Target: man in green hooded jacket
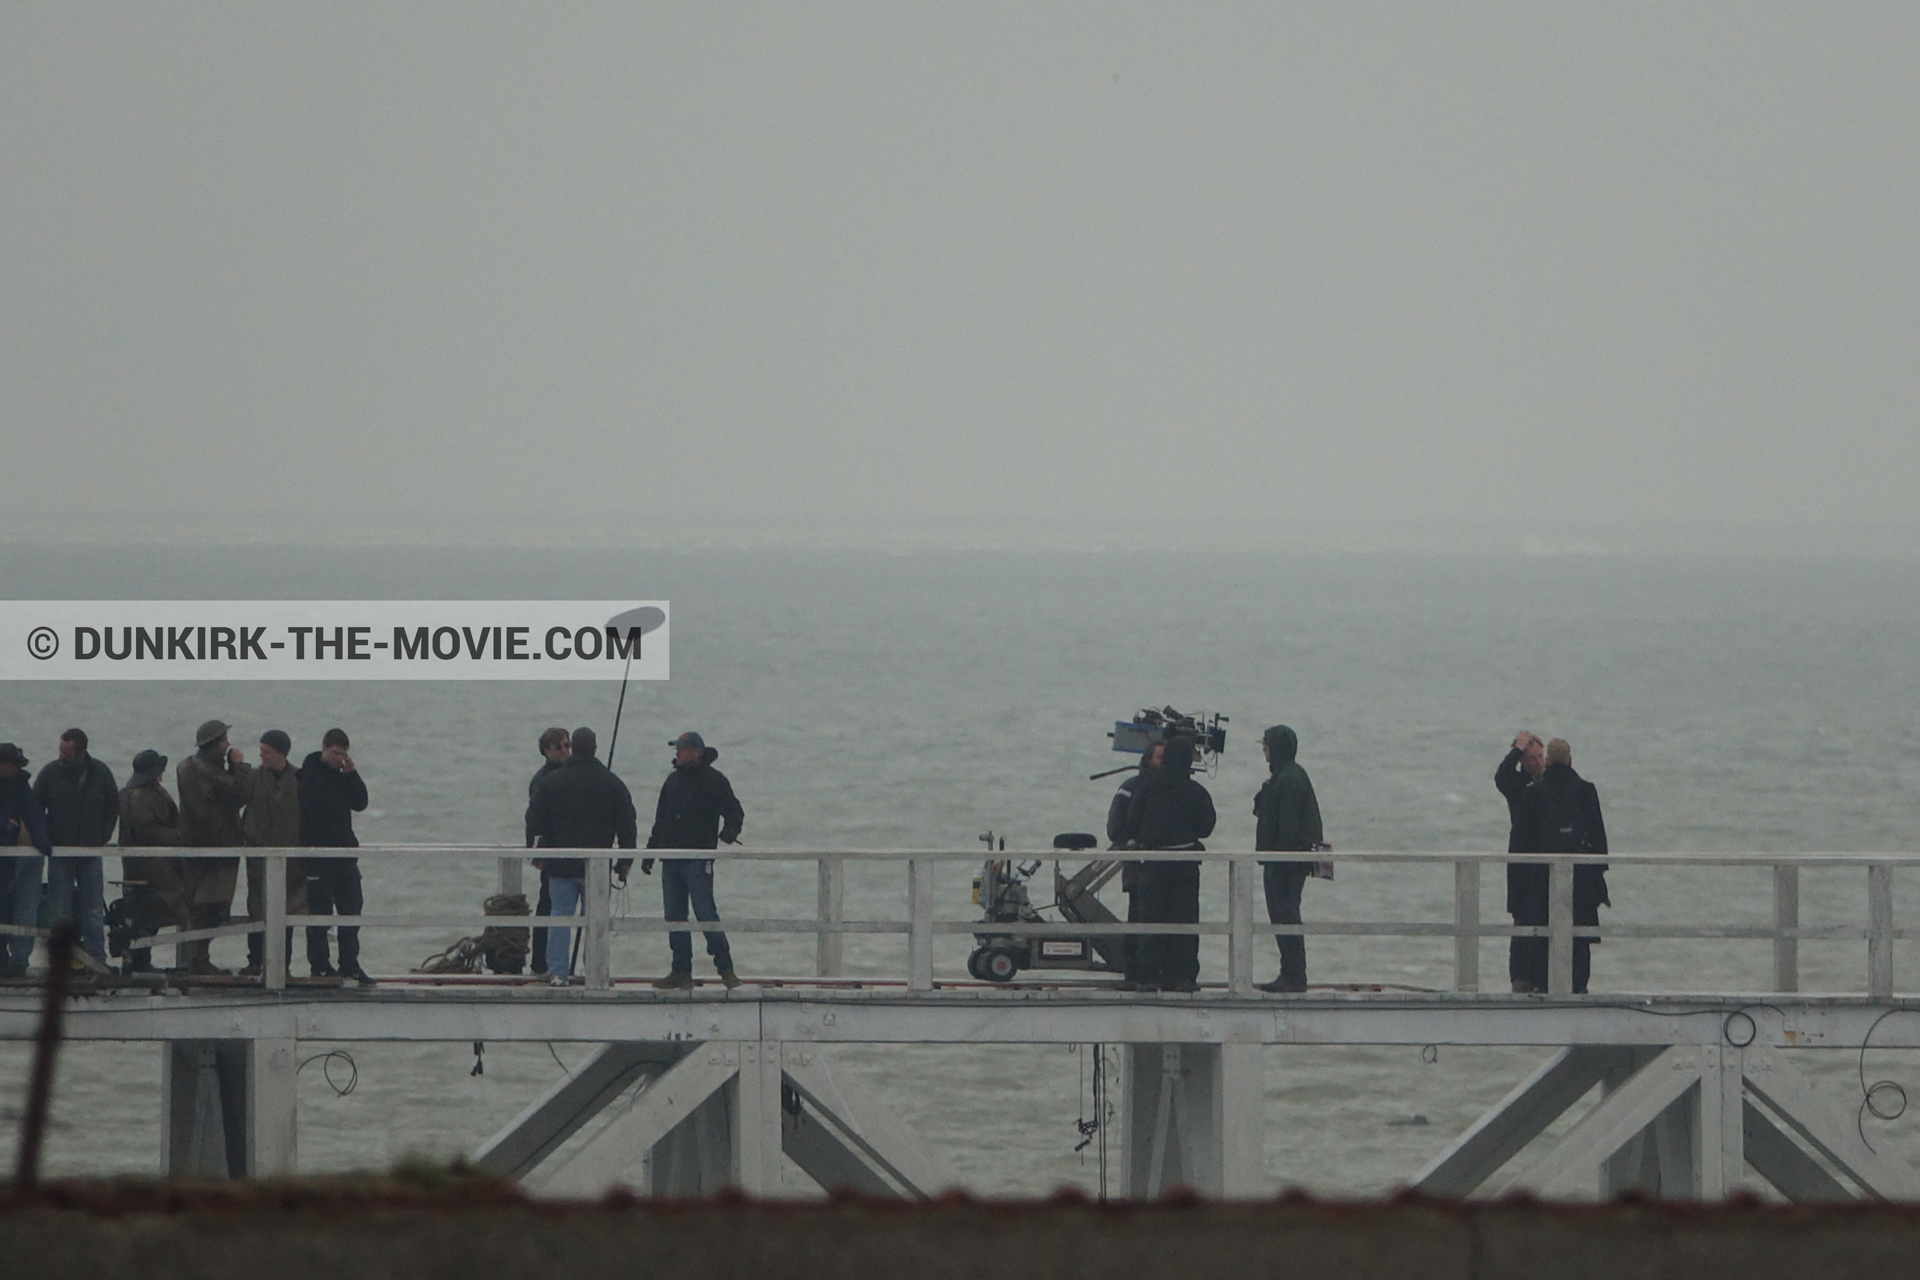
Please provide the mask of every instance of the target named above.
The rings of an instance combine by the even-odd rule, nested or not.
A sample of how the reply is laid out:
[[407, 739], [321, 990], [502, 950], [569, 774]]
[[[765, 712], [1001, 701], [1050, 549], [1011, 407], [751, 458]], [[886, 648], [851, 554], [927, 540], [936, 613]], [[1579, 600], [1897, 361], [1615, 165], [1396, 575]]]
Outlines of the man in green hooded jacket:
[[[1324, 841], [1321, 818], [1313, 786], [1305, 770], [1296, 762], [1298, 740], [1294, 730], [1284, 724], [1268, 727], [1263, 736], [1263, 751], [1270, 766], [1270, 776], [1255, 797], [1253, 811], [1257, 818], [1256, 851], [1311, 852]], [[1262, 862], [1264, 887], [1270, 920], [1274, 925], [1299, 924], [1302, 889], [1315, 864], [1311, 860]], [[1278, 935], [1276, 939], [1281, 960], [1280, 975], [1272, 982], [1260, 985], [1260, 989], [1271, 993], [1303, 993], [1307, 987], [1304, 939], [1301, 935]]]

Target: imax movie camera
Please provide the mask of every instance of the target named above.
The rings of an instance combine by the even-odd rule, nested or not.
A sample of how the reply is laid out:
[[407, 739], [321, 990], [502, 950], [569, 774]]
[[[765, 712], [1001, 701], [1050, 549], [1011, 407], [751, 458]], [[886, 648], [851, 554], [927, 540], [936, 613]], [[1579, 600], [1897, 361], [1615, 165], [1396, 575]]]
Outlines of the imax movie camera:
[[[974, 884], [974, 901], [984, 907], [983, 924], [1048, 923], [1044, 911], [1057, 910], [1062, 923], [1109, 924], [1121, 922], [1097, 897], [1098, 890], [1122, 870], [1123, 859], [1102, 859], [1087, 863], [1069, 877], [1055, 861], [1054, 902], [1038, 909], [1032, 903], [1028, 884], [1043, 864], [1037, 859], [1021, 863], [990, 857]], [[1007, 982], [1028, 969], [1075, 969], [1102, 972], [1123, 971], [1122, 938], [1114, 934], [1095, 937], [1030, 936], [980, 931], [967, 965], [970, 975], [990, 982]], [[1195, 768], [1213, 773], [1225, 748], [1228, 717], [1216, 713], [1193, 716], [1165, 707], [1140, 711], [1129, 721], [1116, 721], [1110, 736], [1114, 751], [1142, 757], [1155, 744], [1183, 739], [1193, 743]], [[1068, 832], [1053, 837], [1054, 850], [1075, 852], [1099, 847], [1100, 838], [1087, 832]], [[1095, 780], [1138, 768], [1131, 763], [1089, 776]], [[992, 831], [982, 836], [991, 854], [1005, 848], [1003, 839], [996, 850]]]

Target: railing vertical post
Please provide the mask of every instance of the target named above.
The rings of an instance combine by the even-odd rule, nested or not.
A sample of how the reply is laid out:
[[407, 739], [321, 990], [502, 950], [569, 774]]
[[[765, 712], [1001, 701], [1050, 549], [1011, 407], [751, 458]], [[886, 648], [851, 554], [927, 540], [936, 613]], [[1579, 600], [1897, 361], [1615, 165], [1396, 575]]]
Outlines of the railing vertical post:
[[[1793, 866], [1777, 865], [1773, 867], [1774, 923], [1775, 931], [1797, 929], [1799, 924], [1799, 868]], [[1773, 991], [1783, 993], [1799, 991], [1798, 956], [1798, 938], [1777, 932], [1773, 941]]]
[[908, 986], [910, 991], [930, 991], [933, 986], [933, 952], [934, 860], [914, 857], [909, 865], [909, 917], [910, 925], [908, 965]]
[[1893, 962], [1894, 918], [1892, 884], [1892, 864], [1883, 862], [1870, 864], [1868, 871], [1869, 913], [1868, 940], [1868, 993], [1872, 998], [1890, 998], [1894, 987]]
[[611, 857], [591, 857], [586, 860], [587, 883], [585, 929], [583, 944], [583, 957], [585, 964], [585, 986], [594, 989], [610, 989], [612, 985], [610, 954], [610, 939]]
[[1252, 889], [1253, 878], [1261, 871], [1256, 863], [1236, 859], [1229, 863], [1229, 991], [1231, 995], [1250, 996], [1254, 992], [1253, 945], [1254, 899]]
[[264, 895], [263, 978], [267, 990], [283, 990], [287, 986], [288, 970], [288, 942], [286, 934], [286, 892], [288, 859], [285, 853], [269, 853], [263, 858], [265, 875]]
[[1479, 862], [1463, 860], [1455, 862], [1455, 971], [1454, 990], [1461, 992], [1477, 992], [1479, 988], [1481, 871]]
[[1550, 863], [1548, 992], [1554, 995], [1567, 995], [1573, 992], [1573, 884], [1574, 864], [1566, 858], [1557, 858]]
[[[818, 919], [822, 925], [838, 924], [844, 919], [844, 859], [837, 856], [823, 856], [818, 861]], [[817, 934], [816, 955], [816, 973], [822, 977], [838, 977], [844, 974], [844, 934], [823, 929]]]

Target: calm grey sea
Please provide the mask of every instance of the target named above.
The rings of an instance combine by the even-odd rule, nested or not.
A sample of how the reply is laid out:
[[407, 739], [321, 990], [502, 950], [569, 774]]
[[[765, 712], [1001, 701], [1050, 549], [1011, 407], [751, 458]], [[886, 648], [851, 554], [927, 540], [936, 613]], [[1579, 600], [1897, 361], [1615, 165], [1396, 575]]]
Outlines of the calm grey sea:
[[[667, 738], [695, 727], [715, 746], [747, 809], [746, 839], [756, 846], [965, 847], [989, 827], [1021, 847], [1100, 823], [1111, 787], [1086, 775], [1116, 763], [1104, 736], [1112, 720], [1159, 703], [1232, 716], [1229, 751], [1211, 786], [1222, 815], [1216, 847], [1251, 847], [1261, 727], [1282, 720], [1297, 728], [1333, 845], [1353, 849], [1504, 848], [1505, 812], [1490, 775], [1517, 727], [1570, 738], [1577, 768], [1599, 787], [1616, 850], [1903, 850], [1919, 845], [1920, 728], [1915, 717], [1920, 568], [1916, 561], [1614, 555], [815, 553], [299, 547], [137, 548], [16, 544], [0, 547], [0, 588], [8, 598], [663, 598], [674, 603], [673, 679], [631, 693], [614, 764], [646, 806], [668, 766]], [[612, 725], [616, 686], [576, 684], [12, 684], [0, 689], [0, 734], [44, 762], [62, 728], [79, 723], [117, 775], [148, 745], [179, 759], [204, 718], [233, 720], [236, 743], [279, 726], [306, 752], [330, 723], [347, 727], [374, 799], [359, 825], [364, 841], [514, 841], [543, 725]], [[1347, 1195], [1391, 1188], [1532, 1068], [1538, 1054], [1447, 1050], [1433, 1064], [1407, 1050], [1270, 1049], [1264, 1137], [1273, 1183]], [[869, 1047], [844, 1060], [950, 1157], [961, 1182], [982, 1194], [1028, 1194], [1095, 1180], [1092, 1160], [1072, 1153], [1084, 1098], [1085, 1052]], [[473, 1149], [588, 1048], [492, 1046], [477, 1078], [469, 1046], [353, 1045], [359, 1088], [336, 1098], [313, 1065], [301, 1074], [301, 1165], [311, 1171], [382, 1166], [413, 1152], [442, 1158]], [[64, 1056], [48, 1163], [59, 1174], [156, 1169], [158, 1050], [135, 1046], [81, 1046]], [[1596, 953], [1594, 990], [1758, 990], [1768, 979], [1765, 943], [1613, 942]], [[1615, 872], [1611, 922], [1768, 920], [1766, 873], [1674, 870]], [[1315, 918], [1444, 918], [1451, 872], [1343, 870], [1335, 884], [1310, 883], [1306, 910]], [[1312, 980], [1447, 984], [1450, 941], [1312, 941]], [[369, 910], [475, 904], [489, 890], [486, 868], [392, 867], [366, 861]], [[726, 871], [719, 900], [730, 915], [810, 911], [811, 868], [745, 867]], [[1808, 877], [1808, 923], [1857, 923], [1865, 878], [1838, 872]], [[811, 939], [738, 937], [735, 955], [747, 975], [806, 973]], [[1804, 944], [1807, 989], [1860, 989], [1861, 944]], [[376, 932], [367, 937], [369, 969], [400, 973], [453, 938]], [[902, 898], [900, 874], [851, 876], [850, 909], [879, 913]], [[663, 971], [665, 944], [623, 938], [614, 957], [622, 973]], [[901, 945], [851, 942], [854, 971], [898, 970]], [[0, 1047], [0, 1099], [17, 1108], [27, 1055]], [[964, 919], [970, 868], [953, 866], [941, 897]], [[1902, 943], [1896, 961], [1903, 988], [1920, 976], [1920, 944]], [[653, 913], [654, 881], [637, 877], [622, 911]], [[1869, 1130], [1899, 1151], [1919, 1153], [1903, 1121]], [[1833, 1053], [1819, 1070], [1843, 1090], [1855, 1059]], [[1901, 1078], [1914, 1062], [1875, 1050], [1869, 1067]], [[937, 959], [959, 977], [967, 943], [953, 939]], [[1210, 911], [1220, 913], [1225, 875], [1206, 874]], [[1482, 971], [1504, 975], [1504, 948], [1488, 943]]]

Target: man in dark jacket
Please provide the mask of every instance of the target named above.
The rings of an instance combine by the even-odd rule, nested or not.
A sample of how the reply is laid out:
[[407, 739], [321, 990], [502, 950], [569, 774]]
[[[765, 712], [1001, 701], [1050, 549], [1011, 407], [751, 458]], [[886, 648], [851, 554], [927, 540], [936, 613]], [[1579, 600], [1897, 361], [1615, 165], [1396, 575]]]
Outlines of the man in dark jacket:
[[[631, 849], [637, 844], [637, 814], [627, 785], [596, 759], [597, 734], [583, 726], [572, 733], [567, 763], [537, 780], [533, 788], [527, 821], [528, 837], [544, 850]], [[543, 857], [553, 915], [570, 916], [578, 914], [584, 901], [587, 864], [583, 857]], [[571, 928], [548, 927], [546, 968], [552, 985], [565, 986], [571, 974]], [[623, 878], [631, 860], [622, 860], [615, 868]]]
[[[242, 824], [246, 846], [253, 848], [291, 848], [300, 846], [300, 807], [299, 772], [290, 762], [291, 738], [284, 730], [270, 729], [261, 734], [258, 745], [259, 767], [253, 771], [252, 790]], [[247, 857], [247, 921], [257, 923], [266, 919], [266, 857]], [[300, 859], [289, 857], [285, 869], [285, 912], [290, 915], [307, 914], [305, 869]], [[240, 972], [249, 976], [264, 975], [264, 933], [248, 934], [249, 964]], [[291, 926], [283, 941], [291, 964]]]
[[[1182, 735], [1169, 741], [1161, 764], [1149, 772], [1131, 800], [1126, 832], [1134, 847], [1143, 850], [1205, 850], [1201, 841], [1213, 831], [1217, 815], [1207, 789], [1191, 777], [1194, 743]], [[1141, 923], [1198, 923], [1199, 915], [1200, 865], [1199, 861], [1148, 861], [1141, 864], [1137, 897], [1142, 901]], [[1136, 951], [1139, 990], [1197, 991], [1199, 935], [1158, 935], [1144, 936]]]
[[[1148, 774], [1162, 763], [1166, 749], [1164, 743], [1152, 743], [1143, 754], [1138, 770], [1120, 783], [1110, 803], [1106, 826], [1111, 850], [1124, 850], [1129, 847], [1127, 825], [1134, 796], [1145, 783]], [[1122, 862], [1120, 877], [1122, 890], [1128, 898], [1127, 920], [1132, 923], [1140, 920], [1143, 900], [1139, 892], [1141, 871], [1144, 864], [1135, 859]], [[1144, 936], [1124, 935], [1121, 939], [1122, 971], [1121, 989], [1139, 990], [1138, 956]]]
[[[34, 784], [34, 793], [47, 815], [49, 841], [56, 847], [98, 848], [109, 843], [118, 821], [118, 786], [108, 766], [88, 754], [89, 736], [80, 728], [71, 728], [60, 736], [57, 758], [41, 770]], [[60, 855], [49, 860], [47, 885], [49, 922], [72, 921], [78, 924], [82, 949], [104, 968], [106, 955], [103, 858], [96, 855]]]
[[[251, 794], [251, 771], [239, 749], [232, 747], [227, 736], [231, 726], [217, 719], [204, 722], [196, 732], [196, 753], [176, 765], [176, 785], [186, 846], [198, 848], [236, 848], [242, 846], [241, 814]], [[207, 929], [227, 925], [238, 880], [239, 862], [237, 858], [183, 858], [182, 865], [195, 929]], [[187, 972], [205, 975], [228, 973], [212, 962], [209, 940], [184, 944]]]
[[[745, 816], [727, 778], [712, 766], [719, 752], [707, 746], [699, 733], [690, 730], [669, 743], [675, 750], [673, 769], [661, 788], [654, 823], [647, 842], [648, 849], [714, 849], [718, 843], [736, 844]], [[713, 895], [714, 865], [712, 860], [664, 859], [661, 871], [664, 918], [670, 922], [686, 922], [690, 903], [695, 917], [704, 922], [720, 919]], [[688, 989], [693, 986], [691, 941], [687, 932], [670, 932], [671, 972], [653, 984], [660, 989]], [[739, 986], [726, 934], [717, 931], [703, 931], [707, 951], [727, 988]], [[642, 862], [643, 871], [651, 869], [652, 858]]]
[[[1516, 818], [1524, 852], [1563, 853], [1589, 853], [1604, 857], [1609, 848], [1596, 788], [1573, 771], [1569, 743], [1557, 737], [1545, 746], [1545, 767], [1537, 783], [1521, 791]], [[1575, 865], [1573, 881], [1573, 925], [1598, 926], [1598, 906], [1609, 905], [1604, 863], [1583, 863]], [[1520, 900], [1515, 923], [1549, 924], [1550, 872], [1545, 864], [1531, 864], [1540, 868], [1536, 883]], [[1529, 971], [1523, 976], [1534, 991], [1548, 991], [1548, 941], [1545, 937], [1525, 940], [1537, 944], [1527, 952]], [[1591, 939], [1573, 939], [1573, 992], [1582, 995], [1588, 991]]]
[[[1313, 786], [1305, 770], [1297, 762], [1298, 735], [1286, 724], [1269, 727], [1263, 737], [1263, 752], [1269, 763], [1270, 775], [1254, 799], [1253, 811], [1257, 818], [1256, 851], [1310, 852], [1323, 843], [1322, 822]], [[1270, 921], [1276, 925], [1301, 923], [1301, 891], [1315, 864], [1309, 860], [1262, 862], [1264, 888]], [[1259, 989], [1273, 993], [1298, 993], [1307, 990], [1304, 938], [1299, 935], [1276, 935], [1281, 964], [1279, 976]]]
[[[1524, 728], [1516, 736], [1509, 751], [1496, 769], [1495, 786], [1507, 803], [1510, 818], [1509, 853], [1534, 851], [1525, 828], [1523, 796], [1537, 782], [1546, 768], [1544, 741]], [[1508, 863], [1506, 907], [1516, 926], [1545, 926], [1549, 868], [1543, 863]], [[1536, 986], [1533, 975], [1546, 973], [1546, 939], [1517, 937], [1510, 939], [1509, 970], [1513, 993], [1545, 991], [1544, 980]]]
[[[10, 856], [0, 858], [0, 888], [4, 888], [7, 911], [3, 918], [15, 929], [34, 929], [38, 925], [45, 859], [51, 852], [44, 810], [33, 794], [33, 787], [24, 772], [29, 761], [14, 743], [0, 743], [0, 838]], [[5, 951], [4, 976], [23, 977], [28, 970], [34, 939], [30, 934], [8, 935]]]
[[[335, 726], [324, 733], [322, 749], [307, 755], [299, 772], [300, 846], [310, 848], [359, 848], [352, 825], [352, 814], [366, 810], [369, 792], [349, 752], [350, 741], [344, 730]], [[365, 902], [357, 857], [315, 857], [303, 859], [309, 915], [360, 916]], [[318, 977], [343, 977], [365, 986], [374, 983], [359, 962], [359, 926], [338, 926], [340, 963], [337, 971], [330, 962], [326, 926], [308, 926], [307, 952], [311, 975]]]
[[[544, 762], [530, 780], [528, 786], [529, 805], [525, 817], [527, 848], [535, 848], [537, 841], [532, 825], [532, 798], [535, 789], [542, 780], [565, 765], [571, 754], [571, 737], [566, 729], [556, 726], [544, 730], [537, 743]], [[535, 857], [532, 864], [539, 870], [539, 890], [533, 915], [543, 917], [551, 915], [550, 875], [544, 859]], [[530, 959], [533, 974], [548, 973], [546, 950], [546, 927], [537, 927], [532, 930]]]
[[[136, 938], [152, 936], [159, 928], [169, 925], [183, 931], [192, 928], [188, 891], [182, 877], [181, 859], [163, 854], [132, 854], [123, 851], [142, 848], [179, 848], [186, 842], [178, 808], [161, 783], [168, 762], [166, 757], [148, 748], [134, 756], [131, 776], [118, 798], [118, 827], [128, 908]], [[149, 948], [130, 949], [123, 963], [127, 973], [152, 971]]]

